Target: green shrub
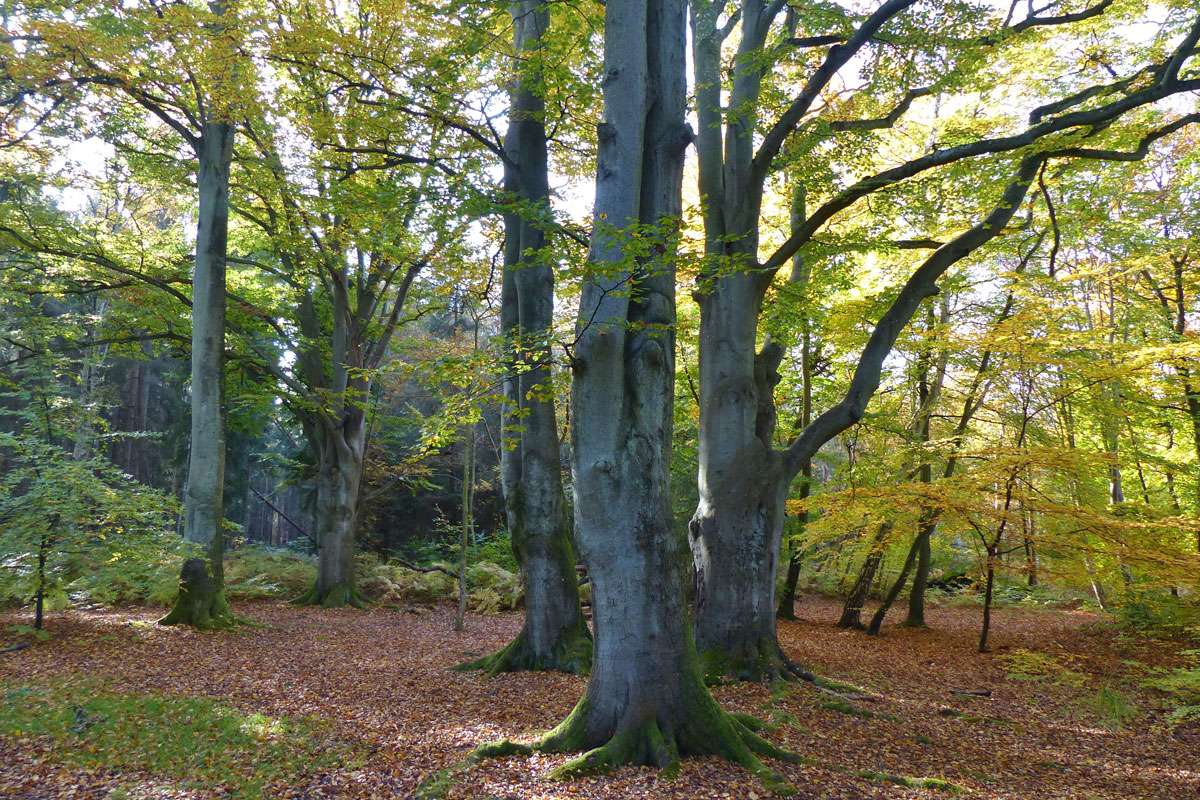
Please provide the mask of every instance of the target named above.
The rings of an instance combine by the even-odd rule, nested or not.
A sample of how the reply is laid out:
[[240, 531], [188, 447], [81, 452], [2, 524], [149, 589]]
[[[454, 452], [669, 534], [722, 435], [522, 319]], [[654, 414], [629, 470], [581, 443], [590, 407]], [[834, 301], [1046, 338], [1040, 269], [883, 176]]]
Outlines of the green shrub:
[[1083, 706], [1097, 721], [1100, 726], [1112, 732], [1121, 730], [1138, 716], [1139, 710], [1128, 696], [1113, 686], [1106, 685], [1084, 699]]
[[470, 563], [484, 562], [493, 564], [511, 573], [519, 573], [519, 565], [512, 548], [511, 538], [509, 532], [503, 528], [492, 533], [468, 550]]
[[[428, 605], [457, 601], [458, 593], [455, 565], [444, 562], [435, 562], [428, 565], [429, 572], [424, 572], [393, 563], [377, 563], [359, 581], [359, 589], [367, 599], [387, 605]], [[487, 614], [518, 608], [523, 594], [519, 576], [494, 563], [482, 562], [471, 565], [468, 569], [469, 605], [474, 612]]]
[[311, 587], [315, 583], [317, 572], [315, 557], [302, 555], [292, 550], [255, 545], [247, 545], [228, 554], [225, 561], [225, 575], [227, 594], [232, 597], [253, 598], [273, 597], [288, 598], [298, 596]]
[[1115, 610], [1117, 621], [1122, 627], [1141, 633], [1197, 637], [1196, 632], [1200, 630], [1200, 608], [1196, 604], [1171, 595], [1167, 591], [1138, 590], [1127, 593]]

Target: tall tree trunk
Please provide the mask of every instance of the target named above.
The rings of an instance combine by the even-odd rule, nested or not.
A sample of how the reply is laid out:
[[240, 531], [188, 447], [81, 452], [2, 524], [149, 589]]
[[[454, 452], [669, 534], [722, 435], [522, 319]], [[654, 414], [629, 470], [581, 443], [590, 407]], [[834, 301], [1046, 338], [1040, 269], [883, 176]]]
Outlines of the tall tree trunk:
[[[801, 369], [802, 391], [801, 410], [797, 422], [797, 428], [801, 430], [811, 424], [813, 403], [812, 379], [815, 354], [811, 318], [811, 310], [808, 304], [809, 269], [802, 253], [798, 252], [793, 258], [790, 286], [799, 292], [798, 301], [802, 304], [801, 319]], [[801, 566], [801, 551], [793, 544], [791, 548], [786, 575], [776, 613], [777, 618], [795, 619], [794, 605]], [[790, 224], [793, 231], [798, 229], [806, 217], [806, 190], [803, 182], [798, 180], [793, 188], [790, 215]], [[804, 459], [800, 466], [801, 484], [799, 490], [799, 498], [802, 502], [810, 496], [812, 488], [812, 459]], [[809, 512], [805, 509], [798, 513], [792, 538], [801, 539], [809, 519]]]
[[202, 549], [203, 557], [186, 560], [181, 572], [180, 590], [173, 609], [159, 621], [163, 624], [189, 624], [198, 627], [227, 626], [235, 620], [225, 600], [223, 574], [224, 535], [222, 530], [225, 445], [223, 403], [223, 371], [229, 184], [234, 128], [230, 123], [206, 122], [197, 141], [199, 206], [192, 304], [191, 409], [190, 453], [186, 496], [184, 538]]
[[474, 424], [467, 427], [464, 438], [464, 448], [462, 470], [461, 514], [458, 573], [457, 579], [458, 591], [458, 601], [453, 630], [461, 632], [465, 629], [465, 620], [468, 602], [468, 552], [473, 532], [474, 481], [476, 433]]
[[518, 636], [499, 652], [463, 666], [489, 671], [550, 670], [584, 673], [591, 664], [591, 637], [580, 605], [574, 553], [564, 499], [557, 424], [551, 374], [554, 295], [554, 269], [542, 256], [549, 205], [548, 162], [540, 60], [527, 54], [538, 51], [551, 20], [546, 0], [524, 0], [511, 6], [518, 76], [511, 93], [509, 126], [505, 141], [505, 188], [517, 208], [505, 214], [505, 260], [501, 312], [506, 364], [501, 476], [507, 523], [522, 573], [526, 619]]
[[[735, 760], [772, 782], [778, 780], [753, 754], [774, 749], [717, 705], [704, 685], [684, 603], [684, 543], [673, 525], [669, 487], [674, 380], [675, 226], [680, 215], [683, 156], [689, 136], [685, 123], [685, 3], [681, 0], [608, 0], [605, 6], [604, 119], [600, 125], [594, 229], [590, 260], [595, 269], [583, 282], [573, 359], [572, 430], [576, 530], [593, 585], [594, 652], [587, 692], [566, 720], [533, 747], [550, 752], [588, 751], [555, 772], [559, 776], [631, 763], [667, 766], [686, 754], [718, 755]], [[630, 266], [627, 245], [630, 225], [653, 225], [662, 237], [644, 260]], [[527, 749], [504, 743], [483, 750], [495, 754]]]

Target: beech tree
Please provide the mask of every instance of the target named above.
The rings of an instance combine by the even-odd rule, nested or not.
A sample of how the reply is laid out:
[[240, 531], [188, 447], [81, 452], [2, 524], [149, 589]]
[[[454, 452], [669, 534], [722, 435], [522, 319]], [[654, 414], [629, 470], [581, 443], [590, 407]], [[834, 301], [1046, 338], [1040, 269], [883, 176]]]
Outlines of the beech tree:
[[572, 456], [575, 526], [593, 586], [594, 651], [587, 691], [567, 719], [530, 747], [505, 742], [481, 748], [481, 756], [520, 752], [585, 752], [556, 771], [559, 777], [631, 763], [668, 766], [687, 754], [715, 754], [739, 762], [773, 785], [780, 780], [757, 759], [760, 754], [780, 754], [740, 719], [721, 710], [705, 688], [684, 602], [683, 542], [675, 532], [671, 517], [669, 470], [674, 387], [675, 255], [684, 155], [692, 135], [685, 122], [685, 7], [679, 0], [610, 0], [605, 7], [604, 114], [598, 129], [599, 150], [589, 268], [583, 284], [572, 354]]
[[525, 0], [511, 6], [514, 58], [507, 128], [503, 150], [504, 190], [508, 207], [504, 216], [504, 260], [501, 296], [501, 323], [505, 360], [501, 474], [508, 530], [521, 568], [525, 602], [525, 622], [517, 638], [499, 652], [464, 667], [485, 669], [491, 673], [529, 669], [557, 669], [569, 672], [586, 673], [591, 661], [591, 637], [580, 604], [570, 525], [564, 499], [554, 387], [551, 373], [554, 300], [554, 266], [547, 255], [548, 229], [552, 227], [544, 93], [545, 69], [541, 45], [552, 18], [545, 0]]
[[[1082, 86], [1034, 110], [1025, 129], [942, 147], [845, 185], [829, 184], [824, 197], [782, 244], [764, 256], [760, 253], [765, 189], [782, 162], [817, 157], [839, 135], [862, 136], [893, 127], [920, 98], [958, 87], [966, 75], [977, 78], [1004, 48], [1039, 30], [1085, 22], [1104, 15], [1113, 4], [1106, 0], [1076, 11], [1053, 4], [1016, 21], [1017, 3], [999, 25], [964, 4], [941, 9], [938, 23], [950, 33], [943, 36], [922, 27], [915, 0], [888, 0], [863, 18], [842, 17], [839, 29], [830, 31], [828, 14], [754, 0], [727, 10], [725, 2], [693, 3], [692, 38], [697, 104], [698, 183], [703, 207], [706, 258], [696, 291], [701, 310], [700, 357], [699, 505], [690, 527], [696, 579], [696, 639], [709, 678], [769, 679], [798, 673], [779, 649], [775, 632], [775, 575], [787, 496], [793, 479], [825, 443], [860, 420], [877, 387], [883, 363], [898, 335], [949, 268], [1002, 234], [1046, 160], [1089, 156], [1135, 159], [1144, 147], [1129, 153], [1067, 146], [1071, 136], [1108, 131], [1119, 118], [1196, 86], [1184, 67], [1195, 51], [1200, 21], [1189, 19], [1176, 46], [1163, 58], [1124, 75]], [[979, 223], [943, 244], [909, 274], [856, 360], [853, 379], [843, 397], [778, 447], [774, 390], [786, 344], [769, 335], [760, 342], [760, 317], [778, 271], [838, 215], [869, 195], [885, 192], [937, 168], [986, 156], [1013, 158], [1007, 185]], [[894, 97], [879, 117], [845, 117], [857, 104], [822, 100], [832, 80], [856, 58], [864, 62], [867, 82]], [[771, 89], [790, 95], [773, 118], [767, 116], [767, 68], [784, 69], [800, 69], [799, 91], [786, 82]], [[722, 76], [722, 43], [737, 30], [738, 38], [727, 82]], [[1145, 145], [1194, 121], [1186, 116], [1146, 133]], [[940, 42], [937, 56], [921, 45], [906, 51], [905, 41]], [[830, 45], [821, 57], [793, 56]]]
[[173, 610], [161, 619], [162, 624], [188, 624], [200, 627], [227, 626], [235, 621], [223, 594], [223, 541], [224, 431], [222, 398], [226, 291], [225, 287], [230, 168], [235, 128], [241, 103], [254, 98], [249, 65], [244, 58], [239, 10], [216, 0], [206, 7], [175, 5], [166, 10], [153, 6], [114, 9], [101, 5], [79, 7], [69, 19], [32, 7], [20, 9], [27, 33], [20, 38], [25, 47], [6, 64], [6, 78], [13, 86], [12, 103], [30, 105], [42, 100], [41, 112], [34, 116], [35, 127], [55, 120], [55, 114], [95, 95], [138, 107], [178, 137], [193, 164], [198, 205], [194, 266], [191, 278], [192, 337], [190, 394], [191, 428], [184, 534], [204, 555], [186, 560], [181, 571], [180, 594]]

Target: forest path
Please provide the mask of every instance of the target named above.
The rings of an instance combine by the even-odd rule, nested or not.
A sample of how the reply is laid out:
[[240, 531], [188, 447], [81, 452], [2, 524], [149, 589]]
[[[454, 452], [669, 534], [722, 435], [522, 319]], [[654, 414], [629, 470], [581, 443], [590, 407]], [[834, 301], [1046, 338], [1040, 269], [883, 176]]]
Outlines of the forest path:
[[[1152, 695], [1139, 688], [1136, 662], [1168, 664], [1178, 645], [1120, 637], [1113, 627], [1082, 611], [1002, 608], [996, 612], [992, 653], [974, 653], [979, 608], [930, 608], [927, 632], [887, 627], [879, 639], [834, 628], [838, 604], [808, 597], [797, 604], [798, 621], [781, 623], [780, 641], [792, 657], [827, 677], [864, 687], [880, 699], [849, 704], [804, 684], [781, 689], [755, 685], [723, 686], [714, 691], [723, 706], [777, 722], [768, 738], [808, 758], [804, 764], [775, 764], [806, 798], [947, 797], [947, 787], [900, 785], [901, 778], [945, 778], [977, 798], [1200, 798], [1200, 729], [1167, 729]], [[332, 725], [327, 736], [356, 754], [352, 761], [304, 775], [301, 782], [267, 787], [262, 797], [327, 798], [408, 797], [421, 777], [454, 762], [480, 742], [506, 737], [526, 737], [554, 725], [571, 709], [585, 682], [561, 674], [510, 674], [492, 678], [448, 671], [448, 666], [498, 648], [519, 630], [520, 614], [470, 618], [464, 634], [451, 631], [452, 610], [325, 610], [264, 602], [240, 604], [237, 610], [264, 625], [218, 635], [152, 625], [158, 610], [74, 611], [50, 616], [51, 641], [0, 657], [0, 684], [9, 703], [20, 701], [22, 688], [52, 686], [83, 680], [111, 692], [209, 697], [246, 714], [318, 718]], [[563, 784], [544, 777], [563, 757], [538, 755], [490, 762], [469, 770], [447, 796], [461, 798], [755, 798], [767, 794], [744, 770], [714, 759], [688, 760], [675, 780], [663, 780], [653, 769], [633, 769]], [[68, 762], [66, 741], [15, 733], [0, 737], [0, 798], [200, 798], [236, 796], [230, 789], [205, 790], [161, 773], [107, 769]], [[1103, 687], [1117, 690], [1139, 709], [1139, 715], [1117, 732], [1104, 728], [1094, 700]], [[1025, 650], [1047, 655], [1058, 665], [1040, 680], [1016, 680], [1009, 674]], [[992, 692], [989, 697], [952, 693], [954, 689]], [[17, 622], [16, 614], [4, 614], [0, 625]]]

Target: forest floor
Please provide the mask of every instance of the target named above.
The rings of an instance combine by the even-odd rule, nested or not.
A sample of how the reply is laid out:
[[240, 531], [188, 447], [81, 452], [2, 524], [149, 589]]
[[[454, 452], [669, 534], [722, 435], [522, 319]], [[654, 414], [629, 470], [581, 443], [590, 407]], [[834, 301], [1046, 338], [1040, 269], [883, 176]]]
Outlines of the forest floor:
[[[49, 616], [50, 640], [0, 657], [0, 798], [386, 798], [411, 796], [420, 779], [459, 760], [479, 743], [506, 737], [523, 738], [552, 727], [569, 712], [584, 687], [583, 679], [559, 674], [511, 674], [494, 678], [448, 671], [452, 664], [497, 649], [519, 630], [520, 614], [469, 618], [466, 633], [452, 632], [450, 609], [323, 610], [260, 602], [239, 605], [238, 611], [262, 624], [227, 634], [155, 627], [156, 610], [74, 611]], [[887, 627], [879, 639], [834, 628], [838, 607], [827, 599], [807, 598], [797, 604], [798, 621], [780, 623], [780, 638], [789, 655], [822, 675], [862, 687], [878, 699], [845, 701], [810, 686], [723, 685], [714, 691], [723, 706], [778, 723], [765, 735], [806, 758], [803, 764], [771, 763], [807, 798], [925, 797], [1042, 798], [1200, 798], [1200, 729], [1167, 726], [1153, 696], [1138, 685], [1144, 665], [1171, 665], [1180, 645], [1121, 636], [1114, 627], [1083, 611], [1001, 609], [994, 615], [992, 653], [975, 653], [979, 608], [931, 608], [928, 631]], [[715, 759], [689, 759], [669, 781], [650, 768], [633, 768], [562, 784], [546, 777], [565, 757], [540, 755], [488, 761], [460, 774], [448, 798], [765, 798], [766, 791], [744, 770]], [[956, 786], [919, 785], [910, 778], [943, 778]], [[954, 693], [954, 689], [992, 692], [989, 697]], [[0, 614], [0, 626], [26, 620]]]

